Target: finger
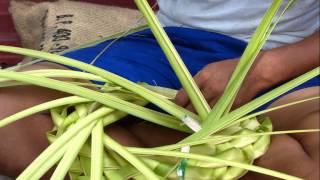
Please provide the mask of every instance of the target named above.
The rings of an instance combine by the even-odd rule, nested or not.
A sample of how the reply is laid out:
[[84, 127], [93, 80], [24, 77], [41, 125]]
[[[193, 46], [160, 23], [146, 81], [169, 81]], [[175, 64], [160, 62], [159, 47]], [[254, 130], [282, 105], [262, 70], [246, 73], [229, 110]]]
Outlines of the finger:
[[206, 83], [206, 81], [210, 78], [210, 74], [207, 71], [203, 70], [201, 71], [199, 71], [194, 77], [194, 79], [200, 90], [201, 89], [202, 89]]
[[248, 88], [248, 86], [244, 85], [243, 84], [242, 88], [240, 88], [239, 92], [238, 92], [234, 101], [232, 105], [233, 109], [237, 108], [243, 105], [251, 100], [256, 96], [257, 92], [251, 88]]
[[186, 107], [189, 103], [189, 99], [187, 95], [187, 94], [184, 89], [181, 89], [177, 94], [175, 100], [176, 104], [181, 105], [179, 106]]
[[[181, 89], [176, 96], [175, 101], [177, 104], [183, 107], [186, 107], [190, 102], [189, 98], [185, 90], [183, 89]], [[202, 89], [206, 81], [210, 76], [208, 75], [210, 74], [203, 70], [201, 71], [199, 71], [194, 77], [195, 82], [197, 85], [199, 89]]]
[[[238, 108], [239, 107], [245, 103], [242, 102], [247, 102], [243, 100], [237, 96], [237, 97], [234, 101], [232, 105], [232, 109]], [[211, 108], [212, 107], [219, 101], [219, 99], [222, 95], [223, 94], [219, 94], [218, 96], [216, 95], [212, 95], [214, 96], [210, 97], [210, 101], [208, 101]]]
[[186, 107], [186, 109], [192, 112], [196, 113], [196, 111], [194, 107], [190, 102]]
[[215, 87], [209, 83], [207, 83], [207, 86], [206, 86], [202, 89], [201, 90], [203, 94], [203, 95], [209, 104], [217, 95], [218, 95], [216, 89], [215, 91]]
[[218, 99], [218, 97], [214, 97], [209, 103], [209, 104], [211, 108], [217, 103]]

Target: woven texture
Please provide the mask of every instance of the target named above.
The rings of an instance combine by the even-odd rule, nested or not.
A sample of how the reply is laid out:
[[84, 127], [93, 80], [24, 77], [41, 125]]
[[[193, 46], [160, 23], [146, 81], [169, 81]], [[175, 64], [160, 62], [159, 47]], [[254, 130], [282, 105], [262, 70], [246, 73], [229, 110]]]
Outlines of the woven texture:
[[[190, 153], [199, 154], [240, 163], [253, 164], [254, 160], [261, 156], [266, 152], [270, 142], [270, 136], [247, 136], [248, 134], [268, 132], [272, 132], [272, 126], [271, 122], [268, 118], [258, 121], [255, 117], [236, 124], [217, 133], [210, 138], [217, 138], [209, 143], [191, 147]], [[244, 175], [247, 171], [239, 168], [227, 166], [224, 164], [192, 160], [186, 160], [185, 180], [191, 180], [234, 179], [238, 179]], [[120, 179], [147, 179], [141, 174], [124, 159], [109, 149], [105, 148], [104, 165], [104, 177], [111, 179], [117, 177]], [[77, 111], [80, 106], [85, 107], [90, 107], [91, 103], [72, 105], [56, 108], [51, 111], [52, 116], [55, 127], [53, 131], [48, 134], [48, 138], [51, 143], [81, 118], [81, 111]], [[151, 169], [158, 175], [167, 179], [179, 179], [176, 170], [177, 166], [181, 159], [180, 158], [157, 156], [141, 156], [140, 159]], [[72, 166], [69, 170], [69, 176], [71, 180], [76, 179], [90, 179], [91, 147], [91, 143], [89, 139], [83, 146]], [[124, 90], [117, 88], [108, 93], [115, 94], [119, 93], [126, 94]], [[230, 138], [231, 135], [243, 135], [243, 137], [234, 138]], [[167, 94], [171, 92], [161, 90], [157, 93]], [[102, 119], [108, 119], [107, 115]], [[70, 109], [76, 109], [71, 112]]]
[[130, 9], [112, 6], [106, 6], [80, 2], [67, 1], [51, 2], [36, 3], [20, 1], [12, 1], [10, 9], [17, 31], [21, 37], [22, 43], [24, 47], [28, 48], [41, 50], [49, 52], [56, 53], [63, 51], [72, 47], [115, 34], [116, 33], [127, 30], [129, 26], [138, 25], [136, 22], [141, 16], [137, 10]]

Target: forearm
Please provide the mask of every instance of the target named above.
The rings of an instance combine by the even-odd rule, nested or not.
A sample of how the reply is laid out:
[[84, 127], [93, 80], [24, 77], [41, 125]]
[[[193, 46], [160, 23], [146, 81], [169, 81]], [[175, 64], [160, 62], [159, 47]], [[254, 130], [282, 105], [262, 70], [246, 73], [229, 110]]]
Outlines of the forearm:
[[312, 35], [305, 39], [299, 42], [285, 46], [269, 50], [262, 52], [261, 58], [259, 58], [258, 67], [260, 63], [259, 71], [264, 72], [266, 77], [272, 84], [276, 84], [283, 81], [296, 77], [302, 74], [319, 66], [319, 30]]

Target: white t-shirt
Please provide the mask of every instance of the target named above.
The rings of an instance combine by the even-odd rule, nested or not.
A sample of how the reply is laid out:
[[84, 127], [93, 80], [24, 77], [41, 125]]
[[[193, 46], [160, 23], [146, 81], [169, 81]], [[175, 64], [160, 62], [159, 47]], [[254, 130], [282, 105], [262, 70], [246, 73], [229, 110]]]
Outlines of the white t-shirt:
[[[159, 0], [159, 9], [158, 16], [163, 26], [175, 26], [201, 29], [225, 34], [248, 42], [257, 26], [258, 26], [264, 14], [272, 2], [272, 0]], [[286, 13], [281, 20], [272, 34], [264, 48], [269, 49], [296, 42], [303, 39], [319, 29], [319, 4], [320, 0], [297, 0], [294, 4]], [[284, 2], [288, 2], [288, 0], [284, 0]]]

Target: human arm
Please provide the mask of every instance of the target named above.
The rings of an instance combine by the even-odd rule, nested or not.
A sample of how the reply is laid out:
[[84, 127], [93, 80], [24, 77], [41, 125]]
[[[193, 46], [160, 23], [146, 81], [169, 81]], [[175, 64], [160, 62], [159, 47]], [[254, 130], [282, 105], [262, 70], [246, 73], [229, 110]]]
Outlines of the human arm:
[[[235, 106], [238, 106], [252, 99], [256, 94], [277, 84], [302, 74], [318, 66], [319, 66], [319, 31], [318, 31], [301, 41], [288, 45], [277, 48], [264, 51], [260, 53], [252, 68], [248, 74], [238, 95], [235, 102]], [[228, 60], [210, 64], [198, 73], [194, 78], [209, 104], [213, 106], [222, 93], [238, 62], [237, 58], [236, 60]], [[184, 90], [180, 90], [176, 98], [176, 103], [191, 110], [192, 108], [190, 102]]]

